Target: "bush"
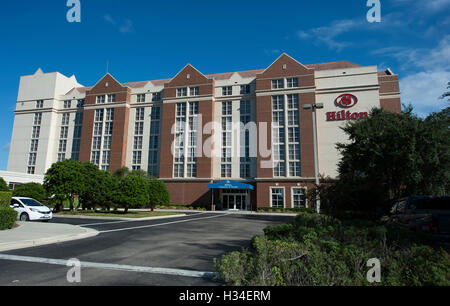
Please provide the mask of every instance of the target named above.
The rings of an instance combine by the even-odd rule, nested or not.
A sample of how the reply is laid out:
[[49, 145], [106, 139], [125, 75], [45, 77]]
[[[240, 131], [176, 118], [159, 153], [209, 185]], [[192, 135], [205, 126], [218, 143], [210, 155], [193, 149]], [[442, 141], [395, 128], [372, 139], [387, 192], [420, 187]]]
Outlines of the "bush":
[[266, 286], [279, 285], [296, 286], [328, 286], [332, 285], [347, 286], [373, 285], [368, 283], [366, 279], [367, 268], [366, 264], [369, 258], [378, 258], [381, 262], [382, 282], [374, 285], [414, 286], [450, 286], [450, 258], [445, 250], [435, 250], [432, 246], [434, 241], [430, 236], [394, 226], [386, 226], [370, 220], [338, 219], [330, 216], [302, 213], [292, 223], [265, 228], [265, 237], [253, 237], [251, 249], [224, 255], [219, 261], [215, 261], [215, 267], [218, 274], [228, 285]]
[[4, 207], [8, 208], [10, 207], [12, 194], [11, 192], [0, 191], [0, 207]]
[[40, 202], [44, 201], [46, 198], [46, 192], [44, 188], [41, 184], [37, 183], [26, 183], [28, 184], [23, 184], [16, 187], [12, 194], [13, 194], [14, 197], [27, 197], [32, 198]]
[[298, 213], [302, 212], [309, 213], [313, 213], [314, 211], [313, 209], [307, 208], [283, 208], [265, 207], [260, 207], [256, 210], [259, 212], [273, 212], [292, 213]]
[[0, 207], [0, 230], [4, 230], [11, 229], [15, 223], [17, 219], [17, 213], [15, 210], [8, 207]]
[[0, 191], [10, 191], [10, 189], [4, 179], [0, 177]]

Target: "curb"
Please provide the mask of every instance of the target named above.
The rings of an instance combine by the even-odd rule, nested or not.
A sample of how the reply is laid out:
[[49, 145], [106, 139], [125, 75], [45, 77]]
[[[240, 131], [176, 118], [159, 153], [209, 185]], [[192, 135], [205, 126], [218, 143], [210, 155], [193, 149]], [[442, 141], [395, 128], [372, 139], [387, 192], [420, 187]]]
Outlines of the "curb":
[[88, 228], [84, 228], [77, 226], [76, 227], [84, 231], [82, 232], [84, 233], [68, 235], [63, 235], [52, 237], [21, 241], [4, 243], [0, 243], [0, 252], [2, 252], [20, 249], [33, 247], [52, 244], [70, 241], [83, 239], [93, 237], [98, 235], [99, 233], [98, 231]]
[[101, 220], [122, 221], [127, 221], [132, 222], [143, 221], [154, 220], [170, 218], [182, 217], [187, 216], [186, 214], [168, 215], [164, 216], [160, 216], [141, 218], [131, 218], [109, 217], [90, 216], [72, 215], [55, 215], [54, 213], [53, 218], [63, 218], [82, 219]]
[[158, 209], [154, 211], [169, 212], [182, 212], [189, 213], [187, 212], [194, 213], [205, 213], [220, 214], [241, 215], [258, 216], [292, 216], [294, 217], [298, 215], [298, 213], [276, 213], [247, 211], [206, 211], [184, 210], [180, 210], [162, 209]]

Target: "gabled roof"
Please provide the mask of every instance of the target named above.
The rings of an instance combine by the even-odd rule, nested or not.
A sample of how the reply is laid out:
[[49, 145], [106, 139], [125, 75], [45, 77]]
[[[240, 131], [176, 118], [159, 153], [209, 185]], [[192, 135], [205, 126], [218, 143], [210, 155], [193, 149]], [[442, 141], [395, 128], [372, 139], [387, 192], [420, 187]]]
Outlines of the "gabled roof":
[[[227, 80], [231, 78], [235, 73], [239, 74], [243, 78], [251, 78], [256, 77], [257, 74], [260, 74], [269, 68], [263, 69], [250, 70], [230, 72], [210, 74], [206, 75], [203, 74], [190, 64], [188, 64], [176, 74], [177, 75], [172, 78], [153, 80], [133, 82], [121, 83], [120, 84], [127, 87], [132, 88], [142, 88], [146, 86], [149, 82], [156, 86], [163, 86], [174, 79], [183, 71], [187, 68], [191, 67], [196, 71], [208, 79], [221, 80]], [[361, 67], [360, 65], [347, 61], [341, 61], [321, 63], [304, 65], [294, 59], [292, 59], [308, 69], [313, 69], [318, 71], [323, 70], [328, 70], [350, 68], [354, 68]], [[75, 89], [82, 93], [92, 89], [96, 85], [89, 87], [80, 87], [74, 88], [66, 94], [70, 94]], [[285, 56], [293, 58], [286, 54], [284, 52], [274, 63], [278, 61], [281, 57]], [[386, 75], [386, 72], [380, 72], [379, 75]], [[101, 81], [104, 77], [100, 79]]]

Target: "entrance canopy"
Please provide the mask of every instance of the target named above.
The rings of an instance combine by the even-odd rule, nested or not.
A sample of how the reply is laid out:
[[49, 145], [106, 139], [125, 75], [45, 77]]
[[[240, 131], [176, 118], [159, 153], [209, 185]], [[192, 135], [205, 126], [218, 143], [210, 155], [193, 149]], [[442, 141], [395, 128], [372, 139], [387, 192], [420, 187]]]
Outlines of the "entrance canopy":
[[226, 180], [228, 181], [223, 181], [212, 184], [209, 184], [208, 187], [210, 189], [241, 189], [254, 190], [254, 186], [248, 184], [242, 183], [236, 181]]

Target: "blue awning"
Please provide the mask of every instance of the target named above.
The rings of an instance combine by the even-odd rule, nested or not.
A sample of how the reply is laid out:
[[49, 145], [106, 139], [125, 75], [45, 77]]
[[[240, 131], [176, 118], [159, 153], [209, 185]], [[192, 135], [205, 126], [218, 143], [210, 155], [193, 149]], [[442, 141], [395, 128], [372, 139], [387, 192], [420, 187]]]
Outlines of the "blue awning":
[[223, 181], [212, 184], [209, 184], [208, 187], [210, 189], [245, 189], [254, 190], [254, 186], [248, 184], [242, 183], [236, 181], [226, 180], [228, 181]]

